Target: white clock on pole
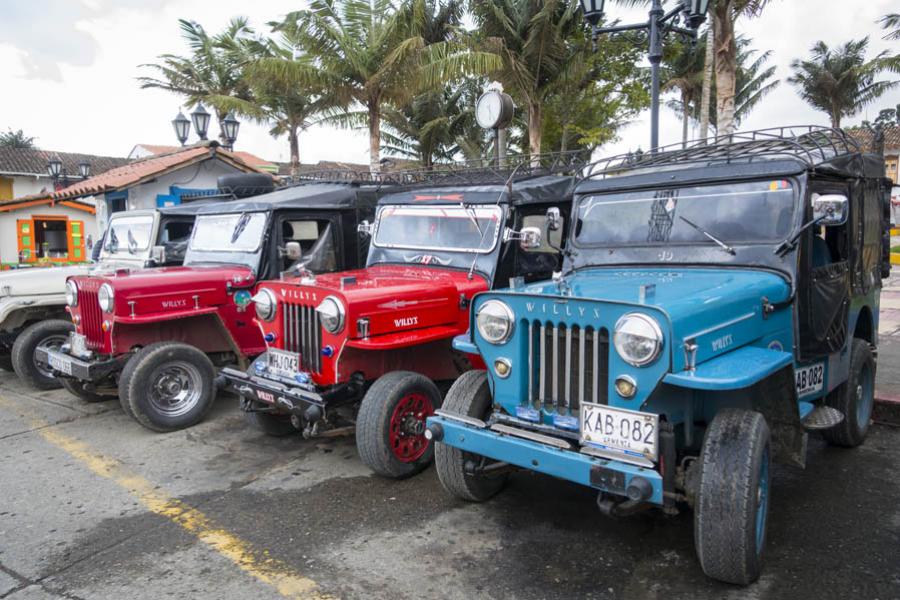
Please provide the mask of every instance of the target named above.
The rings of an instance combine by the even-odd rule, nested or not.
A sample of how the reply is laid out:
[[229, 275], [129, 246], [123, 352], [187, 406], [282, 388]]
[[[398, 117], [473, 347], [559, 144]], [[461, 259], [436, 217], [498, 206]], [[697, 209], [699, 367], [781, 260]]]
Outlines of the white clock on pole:
[[512, 119], [514, 112], [514, 105], [510, 96], [497, 89], [489, 89], [482, 94], [477, 101], [476, 106], [476, 120], [479, 126], [485, 129], [497, 129], [507, 127]]

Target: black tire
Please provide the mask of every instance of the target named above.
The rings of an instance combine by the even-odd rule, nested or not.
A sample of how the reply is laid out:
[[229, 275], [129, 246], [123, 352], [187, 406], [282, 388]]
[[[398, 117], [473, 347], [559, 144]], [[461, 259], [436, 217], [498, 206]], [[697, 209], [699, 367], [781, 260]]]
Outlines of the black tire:
[[759, 577], [763, 562], [770, 491], [771, 454], [769, 430], [763, 416], [758, 412], [726, 408], [715, 417], [706, 432], [701, 451], [699, 481], [694, 518], [694, 532], [696, 552], [704, 572], [710, 577], [733, 584], [747, 585]]
[[[292, 433], [297, 433], [298, 431], [292, 424], [288, 415], [267, 413], [263, 412], [245, 412], [244, 413], [245, 420], [254, 427], [262, 431], [267, 435], [275, 437], [283, 437]], [[252, 402], [253, 408], [258, 408], [262, 404], [258, 402]]]
[[85, 389], [85, 383], [79, 380], [67, 378], [60, 378], [60, 382], [63, 388], [75, 396], [86, 402], [93, 403], [108, 400], [114, 398], [111, 396], [105, 396], [89, 390]]
[[47, 365], [38, 364], [35, 359], [35, 352], [38, 347], [58, 348], [68, 339], [69, 335], [74, 329], [72, 322], [60, 319], [52, 319], [34, 323], [23, 330], [17, 337], [13, 345], [11, 357], [13, 368], [18, 376], [32, 387], [42, 390], [58, 389], [63, 386], [58, 378], [54, 376]]
[[[120, 401], [128, 405], [131, 415], [143, 426], [156, 432], [168, 432], [193, 426], [204, 418], [211, 408], [216, 392], [214, 381], [215, 371], [213, 365], [205, 353], [190, 345], [173, 342], [161, 342], [146, 346], [129, 359], [125, 369], [129, 371], [127, 378], [123, 375], [119, 383]], [[183, 395], [188, 396], [180, 401], [177, 397]], [[173, 400], [166, 396], [177, 396]]]
[[0, 369], [8, 372], [12, 372], [14, 371], [12, 363], [11, 355], [5, 354], [0, 354]]
[[[436, 385], [428, 378], [420, 374], [406, 371], [397, 371], [385, 374], [373, 383], [363, 398], [357, 417], [356, 432], [356, 441], [359, 454], [363, 462], [379, 475], [398, 479], [409, 477], [425, 469], [433, 461], [434, 445], [424, 437], [424, 420], [441, 405], [441, 395]], [[395, 415], [395, 410], [402, 406], [402, 410], [409, 409], [411, 430], [398, 429], [401, 415]], [[392, 447], [391, 440], [392, 426], [396, 445]], [[408, 454], [403, 460], [397, 454]]]
[[836, 426], [822, 431], [824, 437], [831, 444], [844, 447], [855, 447], [863, 443], [868, 431], [874, 404], [874, 387], [876, 364], [869, 345], [865, 340], [852, 339], [849, 375], [848, 380], [833, 390], [825, 399], [825, 404], [844, 413], [844, 419]]
[[[465, 472], [465, 462], [479, 460], [480, 456], [438, 442], [435, 449], [435, 467], [442, 486], [450, 493], [464, 500], [475, 502], [483, 502], [497, 494], [504, 486], [508, 478], [507, 474], [489, 476], [470, 475]], [[486, 372], [482, 370], [474, 370], [463, 373], [449, 390], [444, 403], [444, 410], [454, 413], [481, 419], [486, 418], [491, 410], [492, 401]]]

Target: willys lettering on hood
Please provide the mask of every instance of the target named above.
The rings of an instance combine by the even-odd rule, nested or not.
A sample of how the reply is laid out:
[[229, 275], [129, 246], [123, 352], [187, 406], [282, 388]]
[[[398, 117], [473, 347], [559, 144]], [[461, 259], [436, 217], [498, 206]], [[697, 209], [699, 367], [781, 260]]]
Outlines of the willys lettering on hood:
[[[274, 284], [276, 297], [292, 302], [298, 302], [316, 306], [328, 296], [335, 296], [343, 302], [347, 311], [347, 322], [352, 323], [361, 318], [369, 319], [369, 336], [442, 325], [456, 325], [467, 320], [467, 310], [461, 307], [460, 295], [470, 298], [476, 293], [487, 289], [487, 281], [477, 274], [470, 280], [465, 272], [419, 265], [377, 265], [365, 269], [316, 276], [314, 283], [302, 286]], [[349, 335], [354, 336], [354, 328], [350, 327]]]

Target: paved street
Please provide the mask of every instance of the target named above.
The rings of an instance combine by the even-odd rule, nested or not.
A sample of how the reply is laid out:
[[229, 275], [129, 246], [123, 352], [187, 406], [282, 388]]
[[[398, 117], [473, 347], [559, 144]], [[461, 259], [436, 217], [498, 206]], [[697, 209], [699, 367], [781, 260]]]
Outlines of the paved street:
[[653, 512], [615, 522], [599, 516], [589, 490], [529, 473], [515, 475], [505, 493], [485, 505], [470, 505], [448, 498], [440, 488], [433, 469], [411, 480], [396, 483], [371, 476], [359, 461], [351, 440], [312, 441], [268, 438], [245, 425], [232, 397], [222, 396], [209, 420], [190, 430], [160, 436], [143, 429], [124, 416], [115, 401], [86, 405], [61, 392], [29, 393], [12, 376], [2, 375], [0, 394], [0, 597], [14, 600], [58, 598], [110, 599], [335, 597], [350, 598], [590, 597], [595, 598], [900, 598], [900, 507], [899, 503], [900, 429], [876, 426], [863, 448], [839, 451], [813, 438], [806, 471], [779, 468], [773, 498], [768, 565], [760, 582], [744, 590], [709, 581], [703, 576], [693, 554], [691, 515], [666, 518]]

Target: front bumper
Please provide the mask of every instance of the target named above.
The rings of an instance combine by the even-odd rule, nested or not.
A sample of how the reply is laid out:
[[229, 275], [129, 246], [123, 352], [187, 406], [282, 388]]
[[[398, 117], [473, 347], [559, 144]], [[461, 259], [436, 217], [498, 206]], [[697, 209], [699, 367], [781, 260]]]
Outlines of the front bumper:
[[429, 430], [437, 424], [442, 432], [440, 442], [456, 448], [492, 459], [550, 475], [620, 496], [626, 496], [626, 490], [634, 478], [640, 477], [650, 482], [653, 491], [645, 501], [660, 506], [664, 505], [663, 478], [656, 470], [609, 459], [593, 456], [580, 452], [576, 444], [571, 444], [569, 449], [558, 447], [566, 443], [560, 441], [559, 446], [526, 439], [492, 429], [485, 424], [465, 417], [455, 417], [446, 412], [427, 418]]
[[324, 408], [327, 400], [314, 389], [312, 385], [302, 386], [298, 383], [292, 383], [287, 380], [277, 380], [253, 374], [252, 370], [247, 372], [227, 367], [221, 370], [220, 375], [224, 380], [224, 388], [243, 397], [258, 401], [276, 408], [284, 412], [294, 414], [303, 414], [312, 406]]
[[67, 377], [89, 382], [101, 381], [122, 368], [122, 362], [116, 358], [103, 358], [92, 360], [87, 360], [75, 357], [62, 351], [43, 348], [37, 348], [35, 352], [36, 359], [44, 364], [49, 365], [56, 375]]

